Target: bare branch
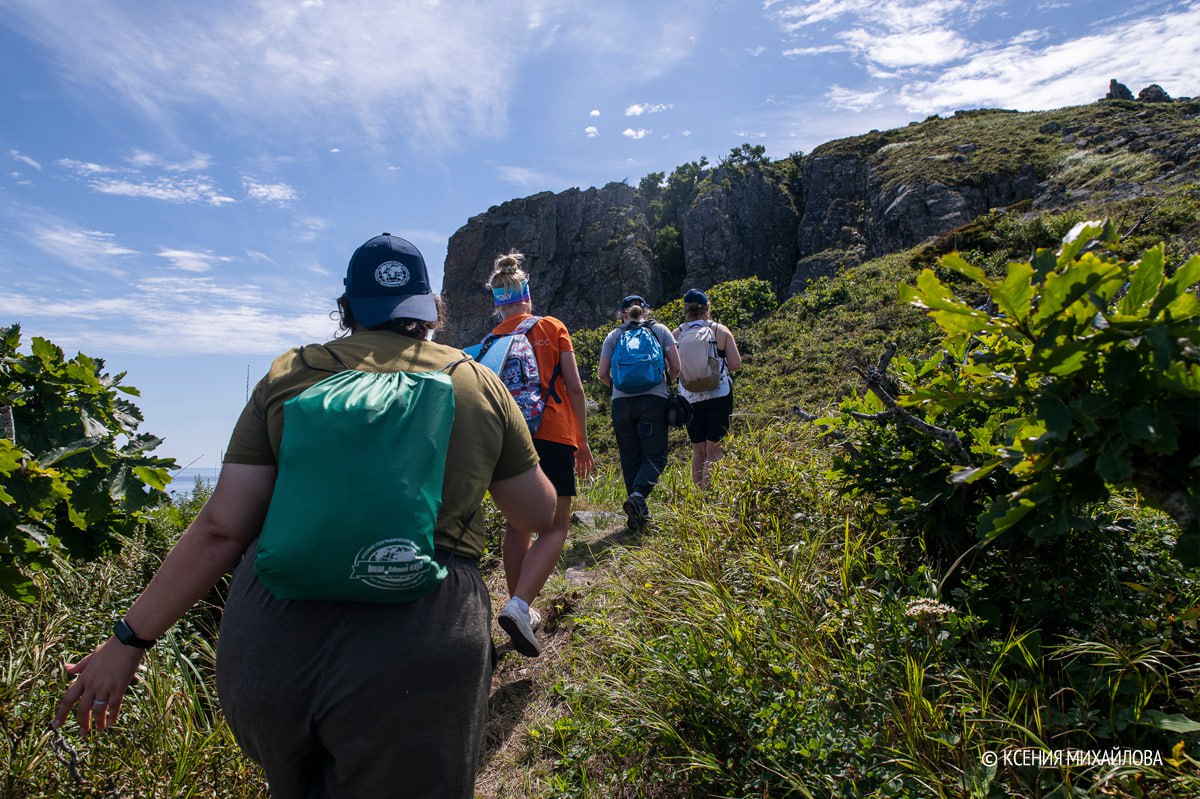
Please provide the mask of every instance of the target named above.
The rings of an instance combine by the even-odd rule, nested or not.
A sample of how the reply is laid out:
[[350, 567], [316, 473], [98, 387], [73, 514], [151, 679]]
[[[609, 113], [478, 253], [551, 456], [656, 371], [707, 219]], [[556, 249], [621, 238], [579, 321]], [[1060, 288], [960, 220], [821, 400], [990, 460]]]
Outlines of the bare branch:
[[[915, 430], [920, 433], [943, 443], [954, 462], [964, 466], [969, 465], [969, 460], [961, 441], [954, 431], [932, 425], [919, 418], [900, 406], [887, 390], [886, 383], [886, 375], [880, 373], [876, 366], [865, 370], [854, 366], [854, 371], [863, 377], [868, 389], [881, 401], [887, 410], [881, 414], [863, 415], [873, 421], [890, 421]], [[881, 365], [889, 362], [895, 351], [894, 345], [885, 345], [885, 351], [880, 360]]]

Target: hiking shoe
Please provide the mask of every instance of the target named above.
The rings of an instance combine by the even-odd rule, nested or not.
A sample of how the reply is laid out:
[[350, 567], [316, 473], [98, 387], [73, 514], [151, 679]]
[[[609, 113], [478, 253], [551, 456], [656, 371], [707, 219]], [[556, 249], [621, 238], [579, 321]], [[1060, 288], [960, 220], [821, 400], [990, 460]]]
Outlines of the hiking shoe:
[[643, 532], [650, 517], [645, 498], [637, 494], [631, 494], [622, 506], [627, 518], [627, 525], [629, 530], [636, 533]]
[[539, 625], [541, 621], [540, 616], [532, 608], [527, 612], [523, 612], [511, 598], [499, 614], [498, 621], [502, 629], [510, 635], [514, 649], [523, 655], [532, 658], [540, 655], [540, 647], [536, 639], [532, 622], [535, 614]]

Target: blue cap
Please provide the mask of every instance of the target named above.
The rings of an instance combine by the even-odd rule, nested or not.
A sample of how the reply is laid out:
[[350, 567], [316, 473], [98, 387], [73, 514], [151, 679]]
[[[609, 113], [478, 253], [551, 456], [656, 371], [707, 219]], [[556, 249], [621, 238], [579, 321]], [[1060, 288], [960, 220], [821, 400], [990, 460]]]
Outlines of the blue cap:
[[707, 295], [701, 290], [697, 288], [692, 288], [685, 293], [683, 300], [685, 304], [697, 303], [696, 304], [708, 305], [709, 301]]
[[430, 284], [424, 259], [418, 249], [405, 239], [385, 233], [369, 240], [359, 247], [351, 257], [344, 282], [346, 299], [357, 322], [367, 328], [375, 327], [391, 319], [403, 318], [429, 322], [438, 321], [437, 305]]
[[629, 295], [622, 299], [619, 310], [624, 311], [632, 305], [637, 304], [643, 307], [648, 307], [647, 301], [640, 295], [632, 294], [634, 295]]

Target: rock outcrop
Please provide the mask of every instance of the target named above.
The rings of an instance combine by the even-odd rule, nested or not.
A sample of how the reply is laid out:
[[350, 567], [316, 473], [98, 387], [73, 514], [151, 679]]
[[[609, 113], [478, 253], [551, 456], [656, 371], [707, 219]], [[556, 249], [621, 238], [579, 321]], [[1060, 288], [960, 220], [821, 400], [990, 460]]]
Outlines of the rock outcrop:
[[443, 284], [449, 322], [445, 339], [460, 346], [477, 341], [493, 326], [495, 319], [490, 292], [485, 288], [496, 256], [516, 249], [526, 254], [525, 270], [530, 274], [534, 301], [540, 312], [557, 316], [573, 328], [592, 327], [612, 319], [621, 298], [631, 292], [657, 298], [663, 289], [657, 272], [652, 268], [645, 203], [631, 186], [612, 182], [602, 188], [574, 189], [557, 194], [547, 192], [506, 202], [472, 218], [449, 240]]
[[1115, 79], [1110, 80], [1109, 89], [1105, 99], [1128, 100], [1133, 100], [1134, 96], [1129, 88]]
[[688, 286], [704, 288], [733, 279], [757, 276], [769, 282], [781, 298], [802, 291], [811, 280], [854, 264], [938, 238], [993, 210], [1022, 204], [1035, 209], [1064, 207], [1085, 199], [1123, 199], [1145, 192], [1150, 184], [1195, 182], [1200, 174], [1200, 101], [1170, 99], [1158, 86], [1147, 87], [1130, 103], [1115, 80], [1109, 95], [1126, 100], [1047, 112], [966, 111], [897, 129], [826, 143], [809, 154], [775, 162], [737, 159], [698, 171], [683, 196], [670, 185], [659, 187], [650, 198], [625, 183], [511, 200], [472, 218], [449, 240], [443, 291], [450, 317], [445, 340], [461, 346], [479, 340], [495, 322], [486, 283], [495, 257], [514, 248], [526, 253], [536, 310], [559, 317], [575, 330], [612, 323], [620, 297], [636, 291], [656, 304], [679, 297]]

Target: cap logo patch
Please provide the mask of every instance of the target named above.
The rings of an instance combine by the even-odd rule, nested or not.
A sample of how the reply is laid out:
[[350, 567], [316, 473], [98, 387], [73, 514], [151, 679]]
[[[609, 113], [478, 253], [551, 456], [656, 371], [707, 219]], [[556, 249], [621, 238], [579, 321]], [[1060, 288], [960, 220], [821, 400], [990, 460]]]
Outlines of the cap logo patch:
[[410, 279], [410, 272], [407, 266], [397, 261], [388, 261], [379, 265], [376, 269], [374, 275], [376, 282], [383, 286], [393, 288], [407, 284]]

